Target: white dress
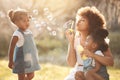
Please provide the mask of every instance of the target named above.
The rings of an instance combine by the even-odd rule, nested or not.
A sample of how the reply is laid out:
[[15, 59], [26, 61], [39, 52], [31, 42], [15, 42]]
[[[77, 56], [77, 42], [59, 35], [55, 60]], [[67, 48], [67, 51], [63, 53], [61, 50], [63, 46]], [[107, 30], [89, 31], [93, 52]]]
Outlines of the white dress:
[[76, 52], [77, 61], [75, 66], [74, 67], [71, 71], [70, 74], [63, 80], [75, 80], [75, 73], [78, 71], [83, 71], [83, 66], [78, 66], [78, 64], [79, 64], [83, 65], [83, 61], [80, 55], [80, 53], [78, 53], [77, 45], [78, 47], [80, 44], [80, 37], [76, 36], [75, 39], [74, 43], [74, 47]]

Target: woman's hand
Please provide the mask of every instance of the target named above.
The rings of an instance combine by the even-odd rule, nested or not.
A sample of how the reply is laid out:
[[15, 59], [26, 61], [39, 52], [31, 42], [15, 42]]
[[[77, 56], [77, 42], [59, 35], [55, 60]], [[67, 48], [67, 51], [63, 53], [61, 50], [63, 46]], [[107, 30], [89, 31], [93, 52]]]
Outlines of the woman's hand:
[[8, 63], [8, 67], [11, 69], [13, 69], [14, 65], [13, 61], [11, 61]]
[[113, 57], [109, 48], [106, 52], [102, 52], [104, 53], [104, 56], [97, 55], [90, 51], [86, 49], [82, 52], [85, 53], [86, 56], [94, 58], [94, 59], [103, 65], [108, 66], [113, 66], [114, 62]]
[[66, 33], [66, 37], [71, 45], [72, 44], [74, 43], [74, 36], [75, 36], [74, 32], [70, 32], [70, 30], [66, 30], [65, 35]]

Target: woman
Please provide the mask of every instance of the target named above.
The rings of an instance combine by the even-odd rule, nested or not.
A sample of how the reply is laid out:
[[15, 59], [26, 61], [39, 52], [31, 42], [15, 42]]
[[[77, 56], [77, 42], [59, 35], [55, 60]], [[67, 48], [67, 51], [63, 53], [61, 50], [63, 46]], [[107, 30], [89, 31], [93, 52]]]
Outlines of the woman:
[[[87, 36], [95, 30], [98, 29], [102, 28], [105, 29], [105, 20], [103, 15], [94, 7], [83, 7], [85, 8], [80, 8], [77, 13], [76, 18], [76, 29], [79, 33], [80, 35], [76, 37], [73, 32], [72, 35], [69, 31], [68, 29], [66, 32], [66, 36], [69, 42], [69, 46], [68, 50], [67, 61], [68, 65], [72, 66], [73, 68], [77, 63], [81, 62], [78, 60], [80, 60], [77, 54], [76, 48], [76, 44], [79, 44], [84, 47]], [[107, 75], [106, 66], [113, 66], [113, 64], [114, 64], [112, 55], [110, 49], [108, 48], [109, 49], [105, 52], [103, 52], [104, 56], [100, 56], [95, 54], [90, 54], [92, 53], [88, 50], [86, 50], [85, 49], [84, 54], [85, 52], [88, 57], [91, 57], [103, 65], [103, 66], [99, 72], [98, 73], [94, 73], [90, 71], [89, 70], [86, 74], [86, 79], [89, 80], [98, 80], [96, 79], [100, 76], [99, 75], [103, 77], [104, 79], [105, 80], [109, 80], [109, 76]], [[83, 79], [82, 75], [78, 72], [76, 72], [75, 76], [77, 80], [83, 80]], [[106, 74], [106, 76], [105, 76], [101, 74]]]

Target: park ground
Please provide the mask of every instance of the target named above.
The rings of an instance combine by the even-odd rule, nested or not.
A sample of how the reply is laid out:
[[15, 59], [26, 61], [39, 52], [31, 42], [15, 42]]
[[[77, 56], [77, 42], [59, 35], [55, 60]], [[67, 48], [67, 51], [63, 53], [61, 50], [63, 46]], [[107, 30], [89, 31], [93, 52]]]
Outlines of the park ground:
[[[33, 80], [64, 80], [65, 76], [67, 76], [72, 68], [68, 67], [69, 66], [64, 66], [56, 65], [49, 63], [43, 63], [45, 64], [41, 64], [41, 70], [40, 71], [36, 71], [35, 74], [35, 76]], [[17, 80], [17, 75], [12, 73], [10, 69], [7, 67], [8, 61], [6, 60], [0, 60], [0, 80]], [[110, 68], [109, 66], [108, 71], [110, 75], [110, 80], [119, 80], [120, 76], [120, 69]]]

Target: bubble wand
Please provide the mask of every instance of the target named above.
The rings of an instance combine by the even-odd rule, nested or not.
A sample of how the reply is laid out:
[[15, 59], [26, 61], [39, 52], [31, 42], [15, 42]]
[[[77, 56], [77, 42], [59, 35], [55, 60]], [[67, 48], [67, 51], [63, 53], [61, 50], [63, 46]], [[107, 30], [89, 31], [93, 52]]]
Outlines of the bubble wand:
[[69, 30], [71, 33], [75, 31], [73, 30], [74, 22], [74, 21], [72, 21], [71, 24], [71, 28]]

